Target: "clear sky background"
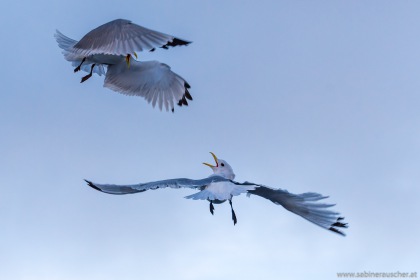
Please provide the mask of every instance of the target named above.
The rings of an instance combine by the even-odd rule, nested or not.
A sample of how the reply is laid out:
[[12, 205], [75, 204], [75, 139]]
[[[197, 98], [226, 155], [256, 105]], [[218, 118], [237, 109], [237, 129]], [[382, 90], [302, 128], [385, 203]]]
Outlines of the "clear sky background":
[[[0, 278], [9, 280], [32, 279], [80, 280], [137, 279], [336, 279], [336, 272], [420, 272], [419, 186], [420, 182], [420, 1], [80, 1], [4, 1], [0, 4], [1, 68], [0, 121]], [[158, 60], [167, 64], [190, 83], [194, 101], [186, 108], [177, 108], [174, 114], [153, 109], [143, 99], [121, 95], [103, 87], [103, 77], [96, 76], [80, 85], [81, 73], [74, 74], [70, 63], [65, 61], [53, 37], [56, 29], [77, 40], [93, 28], [117, 18], [124, 18], [146, 27], [193, 41], [192, 45], [138, 55], [140, 60]], [[159, 190], [134, 195], [114, 196], [101, 193], [86, 186], [84, 178], [100, 183], [130, 184], [177, 177], [204, 178], [212, 171], [201, 162], [212, 162], [211, 151], [231, 164], [239, 181], [247, 180], [298, 193], [313, 191], [328, 195], [350, 225], [344, 238], [324, 230], [260, 197], [235, 197], [233, 201], [239, 223], [233, 227], [228, 204], [216, 205], [215, 216], [210, 215], [207, 202], [183, 199], [193, 190]]]

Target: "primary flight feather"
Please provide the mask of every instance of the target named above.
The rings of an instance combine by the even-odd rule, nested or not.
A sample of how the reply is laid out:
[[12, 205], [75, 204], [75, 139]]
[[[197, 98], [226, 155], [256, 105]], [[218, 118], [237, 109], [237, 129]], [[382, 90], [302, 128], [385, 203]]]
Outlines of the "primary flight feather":
[[158, 105], [160, 110], [164, 109], [174, 111], [174, 104], [187, 106], [192, 97], [189, 91], [190, 85], [180, 76], [172, 71], [168, 65], [155, 61], [138, 61], [132, 58], [137, 56], [137, 52], [146, 51], [153, 51], [157, 48], [167, 49], [171, 47], [190, 44], [191, 42], [137, 25], [128, 20], [118, 19], [102, 25], [88, 32], [79, 42], [67, 37], [57, 30], [54, 36], [66, 59], [75, 67], [74, 72], [83, 71], [90, 73], [82, 78], [81, 82], [88, 80], [94, 73], [105, 76], [104, 86], [116, 91], [127, 95], [140, 96], [153, 106]]
[[344, 236], [343, 228], [348, 228], [347, 223], [343, 222], [344, 218], [339, 215], [339, 213], [329, 210], [334, 204], [319, 203], [319, 201], [328, 197], [317, 193], [311, 192], [300, 194], [294, 194], [282, 189], [275, 189], [259, 184], [248, 182], [241, 183], [234, 181], [235, 175], [231, 166], [225, 160], [219, 159], [212, 153], [211, 153], [215, 161], [215, 165], [203, 163], [213, 169], [213, 174], [206, 178], [197, 180], [183, 178], [173, 179], [130, 185], [122, 185], [100, 184], [85, 180], [89, 186], [97, 190], [105, 193], [118, 195], [135, 193], [162, 188], [188, 188], [200, 190], [198, 192], [188, 196], [185, 198], [197, 200], [208, 200], [210, 203], [210, 213], [214, 214], [214, 204], [219, 204], [229, 200], [231, 210], [233, 223], [237, 224], [237, 219], [232, 202], [233, 197], [241, 194], [256, 195], [268, 199], [274, 203], [282, 206], [286, 209], [323, 228]]

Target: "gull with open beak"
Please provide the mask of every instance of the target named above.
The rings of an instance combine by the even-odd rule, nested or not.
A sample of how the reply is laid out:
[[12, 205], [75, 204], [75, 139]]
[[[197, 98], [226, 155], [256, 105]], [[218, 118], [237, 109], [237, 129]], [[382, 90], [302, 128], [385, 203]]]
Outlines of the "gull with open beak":
[[234, 226], [237, 222], [237, 218], [232, 203], [232, 198], [241, 194], [256, 195], [267, 199], [280, 206], [323, 228], [344, 236], [345, 234], [341, 229], [349, 227], [343, 222], [344, 218], [338, 215], [339, 213], [329, 210], [335, 204], [329, 204], [321, 203], [318, 201], [329, 197], [314, 192], [310, 192], [299, 194], [294, 194], [282, 189], [275, 189], [259, 184], [248, 182], [241, 183], [234, 181], [235, 175], [231, 166], [225, 160], [219, 159], [211, 152], [216, 164], [203, 163], [213, 169], [213, 174], [206, 178], [197, 180], [184, 178], [172, 179], [132, 185], [122, 185], [100, 184], [85, 180], [90, 187], [102, 192], [112, 194], [129, 194], [162, 188], [188, 188], [201, 190], [200, 191], [185, 198], [197, 200], [208, 200], [210, 203], [210, 212], [214, 215], [214, 208], [213, 204], [219, 204], [229, 200]]
[[144, 97], [154, 108], [157, 103], [159, 108], [174, 111], [174, 104], [188, 106], [187, 100], [193, 100], [188, 90], [190, 86], [182, 77], [172, 71], [168, 65], [155, 61], [137, 61], [132, 57], [138, 58], [137, 52], [146, 51], [153, 51], [157, 48], [167, 49], [171, 47], [187, 45], [191, 42], [137, 25], [128, 20], [118, 19], [102, 25], [89, 32], [79, 41], [67, 37], [57, 30], [54, 36], [59, 46], [63, 50], [64, 58], [73, 63], [75, 73], [81, 70], [90, 73], [82, 78], [81, 83], [85, 82], [95, 73], [101, 76], [105, 74], [104, 87], [127, 95]]

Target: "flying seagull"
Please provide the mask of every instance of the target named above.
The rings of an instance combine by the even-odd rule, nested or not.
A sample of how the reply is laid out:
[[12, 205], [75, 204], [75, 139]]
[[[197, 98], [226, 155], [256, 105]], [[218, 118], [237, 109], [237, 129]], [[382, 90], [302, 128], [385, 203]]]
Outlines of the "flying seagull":
[[299, 194], [294, 194], [282, 189], [275, 189], [259, 184], [248, 182], [241, 183], [234, 181], [235, 175], [231, 166], [225, 160], [219, 159], [211, 152], [216, 164], [203, 163], [211, 168], [214, 173], [207, 178], [196, 180], [184, 178], [172, 179], [132, 185], [122, 185], [100, 184], [85, 180], [90, 187], [102, 192], [115, 195], [130, 194], [163, 188], [186, 188], [197, 189], [200, 191], [194, 194], [184, 197], [188, 199], [201, 200], [208, 200], [210, 203], [210, 213], [214, 214], [214, 204], [219, 204], [229, 200], [234, 226], [237, 222], [237, 218], [232, 203], [233, 197], [241, 194], [256, 195], [267, 199], [278, 205], [282, 206], [286, 209], [323, 228], [344, 236], [346, 234], [340, 229], [349, 227], [343, 222], [344, 218], [339, 216], [339, 213], [327, 209], [335, 205], [317, 202], [328, 197], [317, 193], [311, 192]]
[[152, 103], [154, 108], [157, 103], [159, 108], [174, 111], [174, 104], [187, 106], [192, 97], [189, 92], [190, 85], [180, 76], [172, 71], [168, 65], [155, 61], [136, 61], [133, 57], [138, 58], [137, 52], [146, 51], [154, 51], [158, 48], [166, 49], [177, 46], [190, 44], [191, 42], [180, 39], [176, 37], [142, 27], [124, 19], [118, 19], [102, 25], [88, 32], [79, 42], [67, 37], [57, 30], [54, 36], [66, 59], [73, 63], [75, 73], [81, 70], [90, 73], [82, 78], [81, 83], [89, 79], [94, 73], [105, 76], [104, 86], [123, 94], [144, 97], [148, 103]]

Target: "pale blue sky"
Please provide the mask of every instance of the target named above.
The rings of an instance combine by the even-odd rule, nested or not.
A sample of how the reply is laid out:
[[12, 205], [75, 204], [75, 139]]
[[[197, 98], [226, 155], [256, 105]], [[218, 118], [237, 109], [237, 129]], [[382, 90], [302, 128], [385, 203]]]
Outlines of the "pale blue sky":
[[[420, 155], [420, 3], [415, 1], [73, 1], [19, 1], [0, 3], [0, 29], [2, 58], [0, 108], [0, 170], [1, 184], [0, 205], [0, 279], [106, 280], [111, 279], [336, 279], [336, 272], [405, 272], [420, 271], [419, 213]], [[103, 77], [96, 76], [83, 84], [79, 83], [81, 74], [73, 74], [73, 68], [63, 57], [53, 37], [56, 28], [73, 39], [79, 39], [90, 30], [115, 18], [125, 18], [143, 26], [193, 41], [192, 45], [140, 55], [140, 59], [155, 59], [168, 64], [191, 84], [194, 100], [188, 108], [176, 108], [175, 114], [160, 112], [139, 98], [124, 96], [103, 88]], [[239, 181], [252, 181], [297, 192], [314, 191], [327, 195], [351, 225], [345, 238], [332, 234], [261, 198], [238, 197], [233, 200], [239, 223], [233, 227], [228, 204], [216, 205], [215, 215], [211, 216], [206, 202], [184, 200], [191, 190], [162, 190], [124, 196], [114, 196], [96, 192], [84, 184], [84, 178], [100, 183], [133, 183], [179, 177], [201, 178], [209, 175], [211, 170], [200, 163], [212, 161], [210, 151], [231, 164]]]

